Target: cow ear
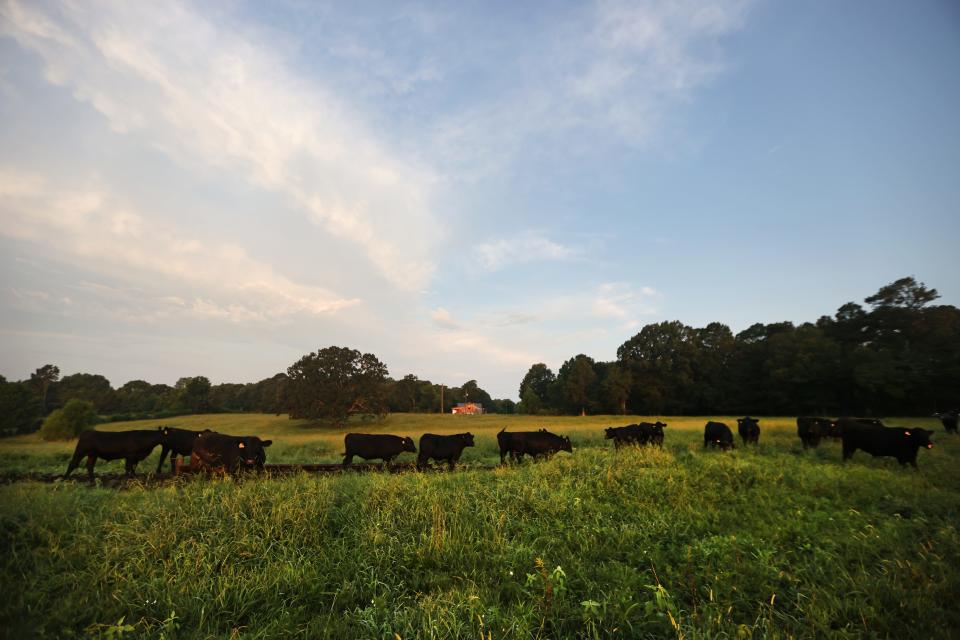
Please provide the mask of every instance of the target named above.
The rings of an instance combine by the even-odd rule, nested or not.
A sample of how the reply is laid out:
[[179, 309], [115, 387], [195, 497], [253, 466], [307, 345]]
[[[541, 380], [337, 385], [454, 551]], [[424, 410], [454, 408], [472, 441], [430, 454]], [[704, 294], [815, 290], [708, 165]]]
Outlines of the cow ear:
[[272, 440], [266, 440], [262, 442], [262, 446], [264, 447], [268, 447], [272, 444]]

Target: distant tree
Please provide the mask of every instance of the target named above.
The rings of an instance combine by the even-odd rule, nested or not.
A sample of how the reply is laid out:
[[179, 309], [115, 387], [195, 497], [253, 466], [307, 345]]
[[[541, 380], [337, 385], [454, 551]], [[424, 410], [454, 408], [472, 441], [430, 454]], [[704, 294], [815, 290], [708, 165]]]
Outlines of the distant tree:
[[561, 367], [557, 377], [557, 382], [560, 388], [564, 404], [569, 412], [578, 412], [582, 415], [586, 415], [587, 409], [594, 405], [597, 394], [596, 384], [597, 380], [593, 359], [583, 354], [579, 354], [564, 363]]
[[540, 401], [541, 405], [549, 402], [549, 387], [555, 382], [556, 377], [552, 371], [543, 363], [538, 363], [531, 366], [520, 385], [519, 392], [519, 396], [522, 401], [526, 394], [528, 388], [532, 389]]
[[874, 309], [891, 308], [899, 308], [917, 311], [927, 304], [940, 297], [936, 289], [927, 289], [923, 283], [917, 283], [913, 277], [905, 277], [883, 287], [875, 294], [866, 298], [865, 302], [871, 305]]
[[92, 403], [97, 413], [103, 414], [114, 410], [117, 406], [117, 396], [108, 379], [101, 375], [95, 374], [78, 373], [62, 377], [56, 385], [56, 401], [62, 405], [72, 399], [86, 400]]
[[44, 421], [40, 431], [41, 438], [48, 441], [71, 439], [78, 436], [83, 431], [91, 427], [96, 421], [96, 413], [92, 403], [84, 400], [72, 399], [65, 404], [63, 408], [53, 411]]
[[207, 413], [210, 409], [210, 402], [211, 382], [204, 376], [180, 378], [175, 385], [176, 395], [176, 409], [193, 414]]
[[607, 406], [612, 408], [618, 413], [622, 415], [626, 413], [626, 405], [629, 395], [632, 382], [630, 373], [624, 369], [617, 363], [610, 363], [604, 369], [604, 374], [600, 383], [602, 399]]
[[491, 403], [491, 412], [499, 414], [512, 414], [516, 413], [517, 403], [510, 399], [493, 399]]
[[47, 412], [47, 400], [49, 389], [59, 378], [60, 372], [58, 367], [54, 365], [48, 364], [37, 369], [31, 376], [30, 380], [37, 392], [39, 396], [41, 404], [41, 410], [45, 416]]
[[476, 380], [471, 380], [460, 386], [461, 402], [475, 402], [487, 407], [492, 403], [492, 398], [486, 391], [480, 388]]
[[385, 394], [385, 384], [388, 373], [387, 368], [372, 354], [362, 354], [357, 350], [341, 347], [331, 346], [306, 355], [288, 369], [289, 382], [287, 386], [286, 399], [291, 418], [326, 419], [342, 425], [351, 415], [382, 416], [387, 409]]
[[534, 415], [539, 414], [542, 409], [543, 404], [540, 398], [537, 394], [532, 386], [529, 386], [524, 389], [524, 394], [521, 401], [518, 406], [518, 411], [523, 414]]
[[22, 382], [8, 382], [4, 377], [0, 375], [0, 435], [11, 435], [36, 431], [42, 415], [40, 400]]
[[695, 330], [679, 321], [667, 321], [644, 326], [639, 333], [624, 343], [617, 351], [618, 359], [627, 371], [631, 373], [633, 386], [630, 396], [631, 407], [638, 413], [687, 413], [692, 408], [697, 350]]

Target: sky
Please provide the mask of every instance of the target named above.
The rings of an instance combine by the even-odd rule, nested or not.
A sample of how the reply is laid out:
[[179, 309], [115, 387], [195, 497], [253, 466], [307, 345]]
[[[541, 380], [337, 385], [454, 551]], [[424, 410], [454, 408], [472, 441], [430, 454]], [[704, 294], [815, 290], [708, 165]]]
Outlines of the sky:
[[453, 3], [258, 1], [134, 2], [0, 0], [0, 375], [19, 380], [49, 362], [63, 373], [101, 373], [117, 387], [134, 378], [171, 384], [182, 376], [205, 375], [215, 382], [253, 382], [284, 370], [305, 354], [333, 344], [376, 354], [396, 378], [409, 373], [454, 386], [473, 378], [495, 397], [515, 398], [529, 365], [542, 361], [555, 370], [578, 352], [605, 361], [645, 324], [676, 319], [693, 326], [722, 321], [738, 332], [756, 322], [813, 321], [908, 274], [938, 290], [944, 304], [960, 304], [960, 7], [951, 1], [791, 2], [471, 2]]

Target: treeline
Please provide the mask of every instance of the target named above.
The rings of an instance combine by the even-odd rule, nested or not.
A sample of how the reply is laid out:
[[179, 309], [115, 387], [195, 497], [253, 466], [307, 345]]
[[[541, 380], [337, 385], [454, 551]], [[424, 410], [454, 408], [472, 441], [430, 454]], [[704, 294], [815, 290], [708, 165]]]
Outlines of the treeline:
[[183, 377], [173, 386], [134, 380], [114, 389], [107, 377], [97, 374], [79, 373], [61, 377], [57, 365], [39, 367], [27, 380], [8, 381], [0, 375], [0, 436], [38, 431], [46, 417], [75, 399], [89, 404], [99, 422], [172, 417], [180, 415], [224, 412], [287, 413], [296, 418], [342, 421], [353, 415], [381, 416], [391, 412], [428, 412], [449, 411], [453, 404], [464, 401], [480, 402], [490, 412], [512, 413], [515, 405], [512, 400], [495, 400], [473, 380], [453, 387], [420, 379], [412, 373], [399, 380], [389, 378], [386, 367], [372, 355], [341, 347], [329, 347], [307, 355], [284, 372], [254, 383], [212, 384], [206, 376]]
[[886, 286], [864, 300], [868, 308], [852, 302], [842, 305], [834, 315], [797, 326], [790, 322], [753, 325], [737, 334], [718, 321], [698, 329], [674, 320], [647, 325], [618, 348], [615, 362], [597, 362], [582, 353], [567, 360], [556, 374], [541, 362], [532, 366], [521, 383], [519, 413], [631, 413], [645, 415], [692, 415], [746, 413], [773, 415], [821, 414], [840, 415], [922, 415], [960, 405], [960, 310], [950, 305], [930, 305], [940, 295], [909, 276]]

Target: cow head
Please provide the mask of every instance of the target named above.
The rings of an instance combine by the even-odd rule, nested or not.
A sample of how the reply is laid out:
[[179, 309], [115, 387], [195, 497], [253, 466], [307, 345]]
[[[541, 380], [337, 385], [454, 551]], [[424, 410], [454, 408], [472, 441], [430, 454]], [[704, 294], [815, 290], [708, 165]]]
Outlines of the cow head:
[[658, 420], [654, 425], [656, 427], [660, 429], [661, 429], [668, 426], [666, 423], [663, 423]]
[[561, 450], [573, 453], [572, 452], [572, 444], [570, 439], [567, 435], [562, 438]]
[[272, 440], [262, 440], [258, 437], [254, 436], [247, 436], [238, 441], [236, 446], [240, 462], [240, 466], [262, 468], [266, 460], [266, 455], [264, 449], [272, 444]]
[[470, 447], [474, 446], [474, 438], [473, 434], [468, 432], [469, 433], [459, 434], [461, 440], [464, 444], [464, 446], [470, 446]]
[[605, 439], [614, 439], [616, 436], [616, 432], [617, 432], [615, 427], [608, 427], [610, 428], [605, 428]]
[[416, 453], [416, 448], [413, 439], [409, 437], [404, 437], [402, 441], [403, 446], [402, 451]]
[[904, 429], [904, 437], [909, 439], [911, 443], [915, 444], [918, 447], [932, 449], [934, 445], [930, 438], [933, 433], [933, 431], [920, 428]]

